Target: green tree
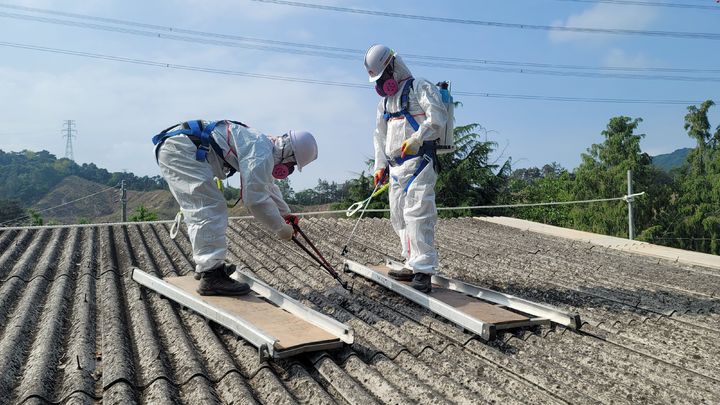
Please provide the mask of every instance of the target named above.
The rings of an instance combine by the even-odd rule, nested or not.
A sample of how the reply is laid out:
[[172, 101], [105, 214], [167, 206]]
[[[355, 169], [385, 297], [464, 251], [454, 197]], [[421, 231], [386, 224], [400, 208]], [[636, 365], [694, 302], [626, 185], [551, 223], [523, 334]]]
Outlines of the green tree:
[[30, 225], [35, 226], [40, 226], [44, 225], [44, 220], [40, 213], [34, 210], [29, 210], [30, 220]]
[[148, 177], [138, 177], [130, 173], [111, 173], [92, 164], [84, 164], [80, 166], [68, 159], [58, 159], [47, 151], [36, 152], [25, 150], [21, 152], [4, 152], [0, 149], [0, 165], [3, 169], [0, 173], [0, 196], [19, 200], [23, 205], [30, 206], [42, 198], [65, 178], [73, 175], [108, 186], [116, 186], [121, 180], [125, 180], [127, 189], [143, 191], [162, 189], [166, 187], [164, 180], [158, 176]]
[[154, 221], [158, 219], [157, 213], [151, 211], [146, 208], [142, 205], [139, 205], [135, 211], [135, 215], [132, 215], [129, 219], [133, 222], [137, 222]]
[[25, 212], [18, 200], [12, 200], [4, 199], [0, 201], [0, 224], [10, 225], [14, 225], [14, 220], [18, 220], [20, 218], [24, 218]]
[[686, 164], [679, 170], [679, 192], [674, 202], [676, 217], [668, 226], [666, 234], [674, 240], [674, 244], [681, 248], [701, 251], [720, 255], [720, 124], [713, 134], [708, 117], [708, 111], [715, 103], [708, 99], [699, 106], [689, 106], [684, 125], [689, 137], [696, 141], [696, 147], [689, 153]]
[[[558, 164], [554, 162], [539, 168], [535, 167], [515, 170], [510, 177], [508, 184], [507, 191], [503, 194], [500, 202], [506, 204], [556, 202], [573, 200], [572, 192], [574, 179], [574, 175]], [[565, 205], [548, 205], [523, 208], [508, 209], [506, 215], [543, 223], [566, 227], [571, 226], [570, 213], [571, 206]]]
[[[641, 151], [640, 142], [645, 134], [634, 134], [642, 119], [619, 116], [611, 119], [602, 134], [606, 140], [600, 144], [593, 144], [582, 157], [582, 162], [575, 172], [573, 196], [578, 200], [619, 197], [627, 194], [627, 170], [632, 170], [633, 174], [634, 191], [645, 191], [648, 195], [635, 200], [635, 226], [640, 231], [657, 224], [665, 215], [671, 193], [671, 185], [666, 174], [654, 167], [648, 154]], [[581, 229], [603, 234], [628, 237], [627, 204], [623, 201], [573, 206], [570, 215], [575, 226]]]
[[292, 204], [296, 203], [295, 198], [295, 192], [291, 186], [289, 178], [281, 180], [275, 180], [275, 184], [278, 186], [284, 199], [287, 203]]
[[[345, 209], [355, 203], [367, 199], [374, 190], [374, 182], [372, 176], [367, 176], [364, 171], [358, 177], [345, 183], [345, 195], [339, 202], [331, 206], [332, 209]], [[367, 208], [368, 209], [385, 209], [389, 208], [388, 192], [385, 192], [372, 199]], [[370, 212], [366, 212], [363, 217], [389, 217], [387, 213]]]
[[[483, 127], [476, 123], [456, 127], [454, 133], [456, 150], [452, 153], [439, 156], [440, 170], [436, 187], [436, 201], [438, 205], [447, 207], [471, 205], [482, 205], [494, 203], [499, 197], [504, 188], [510, 173], [510, 164], [508, 160], [501, 166], [490, 162], [490, 155], [496, 147], [496, 143], [482, 139], [480, 132], [484, 131]], [[441, 216], [453, 216], [470, 215], [470, 211], [442, 211]]]

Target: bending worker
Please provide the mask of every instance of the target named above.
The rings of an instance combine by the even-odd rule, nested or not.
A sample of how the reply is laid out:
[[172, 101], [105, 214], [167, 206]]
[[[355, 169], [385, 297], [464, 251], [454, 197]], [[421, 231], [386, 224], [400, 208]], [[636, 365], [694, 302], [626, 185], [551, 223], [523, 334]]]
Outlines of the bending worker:
[[200, 282], [197, 292], [202, 295], [241, 295], [250, 292], [249, 286], [230, 278], [225, 263], [227, 250], [226, 233], [228, 222], [227, 205], [223, 194], [217, 187], [214, 178], [224, 179], [238, 171], [241, 178], [241, 198], [250, 213], [281, 240], [290, 240], [294, 232], [290, 222], [296, 221], [273, 179], [283, 179], [293, 172], [296, 165], [299, 170], [317, 158], [317, 144], [311, 133], [300, 131], [291, 131], [279, 137], [266, 136], [259, 131], [235, 121], [198, 121], [185, 122], [167, 129], [154, 137], [156, 158], [162, 175], [167, 182], [184, 215], [193, 252], [193, 259], [196, 265], [195, 271], [200, 274]]
[[438, 264], [438, 255], [434, 245], [434, 236], [437, 217], [434, 188], [437, 180], [436, 142], [447, 119], [447, 110], [435, 85], [424, 79], [415, 79], [399, 55], [385, 45], [376, 44], [369, 48], [365, 56], [365, 66], [371, 82], [375, 82], [376, 91], [382, 98], [377, 105], [376, 127], [374, 134], [375, 164], [374, 180], [376, 185], [387, 181], [388, 173], [391, 185], [389, 190], [390, 216], [391, 223], [400, 240], [405, 264], [403, 269], [390, 271], [390, 277], [401, 280], [412, 280], [411, 287], [424, 292], [431, 292], [431, 275], [437, 272]]

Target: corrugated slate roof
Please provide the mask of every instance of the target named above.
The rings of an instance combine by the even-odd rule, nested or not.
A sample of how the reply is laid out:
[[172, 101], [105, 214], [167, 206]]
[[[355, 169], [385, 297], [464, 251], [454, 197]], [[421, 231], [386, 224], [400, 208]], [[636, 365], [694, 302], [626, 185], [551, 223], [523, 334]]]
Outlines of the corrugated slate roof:
[[[720, 310], [720, 270], [681, 264], [466, 218], [439, 221], [437, 237], [444, 272], [449, 276], [580, 313], [586, 323], [581, 332], [546, 327], [501, 334], [497, 342], [484, 342], [414, 304], [366, 280], [357, 277], [350, 295], [291, 244], [280, 243], [250, 220], [231, 220], [229, 231], [229, 259], [277, 289], [355, 328], [356, 343], [346, 349], [298, 356], [288, 360], [259, 363], [256, 349], [227, 330], [133, 282], [129, 271], [133, 265], [160, 276], [185, 274], [192, 270], [190, 245], [185, 232], [172, 241], [167, 223], [0, 230], [0, 403], [94, 403], [179, 403], [457, 403], [720, 403]], [[396, 238], [387, 220], [371, 219], [362, 221], [350, 254], [355, 261], [374, 263], [397, 251]], [[339, 268], [340, 252], [354, 223], [346, 219], [314, 218], [302, 222], [305, 231]]]

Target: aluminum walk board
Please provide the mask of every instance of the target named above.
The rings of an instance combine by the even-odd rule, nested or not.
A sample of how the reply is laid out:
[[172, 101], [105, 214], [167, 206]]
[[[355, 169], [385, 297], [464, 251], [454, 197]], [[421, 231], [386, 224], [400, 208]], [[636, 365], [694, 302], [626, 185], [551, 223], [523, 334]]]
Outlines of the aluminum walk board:
[[138, 269], [133, 269], [133, 279], [139, 283], [229, 329], [258, 348], [261, 355], [276, 358], [283, 358], [305, 352], [338, 348], [345, 344], [353, 342], [353, 331], [348, 327], [293, 300], [287, 296], [246, 274], [242, 274], [239, 278], [251, 281], [250, 285], [254, 293], [239, 297], [219, 296], [200, 296], [195, 290], [199, 282], [193, 276], [175, 277], [160, 279]]
[[428, 295], [413, 289], [408, 283], [395, 280], [388, 276], [388, 266], [367, 266], [345, 259], [345, 269], [361, 275], [397, 293], [476, 334], [487, 340], [494, 339], [496, 331], [540, 324], [548, 324], [552, 321], [570, 327], [581, 324], [577, 314], [568, 314], [545, 305], [535, 303], [515, 297], [439, 276], [433, 276], [433, 291]]
[[[538, 303], [514, 296], [445, 277], [441, 275], [437, 274], [432, 276], [431, 282], [436, 286], [444, 288], [473, 297], [527, 314], [540, 319], [546, 319], [554, 323], [573, 329], [580, 329], [582, 323], [579, 314], [566, 312], [545, 304]], [[386, 260], [386, 266], [392, 268], [401, 268], [403, 264], [390, 260]]]

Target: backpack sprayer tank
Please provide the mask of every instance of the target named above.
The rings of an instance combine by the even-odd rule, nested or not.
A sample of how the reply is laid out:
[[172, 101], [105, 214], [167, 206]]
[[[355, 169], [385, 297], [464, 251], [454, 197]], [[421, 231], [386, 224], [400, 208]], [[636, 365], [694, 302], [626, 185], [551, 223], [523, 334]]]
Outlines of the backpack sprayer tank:
[[451, 153], [455, 150], [454, 141], [454, 105], [453, 98], [450, 91], [451, 89], [451, 85], [449, 81], [443, 81], [436, 84], [441, 95], [443, 103], [445, 104], [447, 112], [447, 121], [444, 127], [440, 131], [440, 136], [438, 140], [437, 151], [438, 155]]

